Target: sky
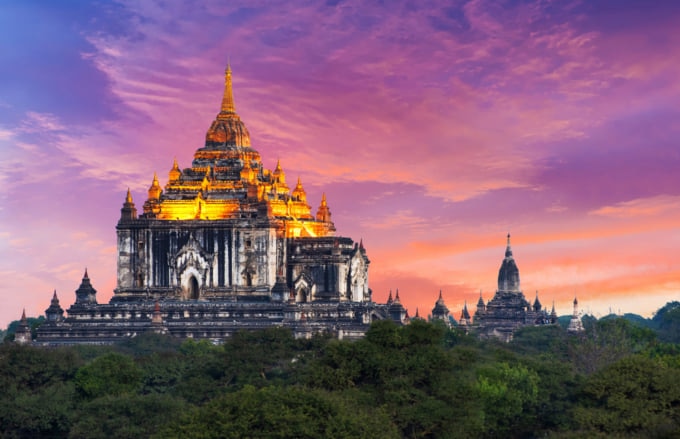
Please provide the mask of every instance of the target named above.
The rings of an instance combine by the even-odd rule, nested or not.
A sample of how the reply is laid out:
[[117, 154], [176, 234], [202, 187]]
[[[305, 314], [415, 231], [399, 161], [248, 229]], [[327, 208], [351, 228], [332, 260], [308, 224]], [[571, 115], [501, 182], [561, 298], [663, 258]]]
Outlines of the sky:
[[225, 1], [5, 1], [0, 5], [0, 328], [20, 317], [23, 307], [29, 316], [44, 314], [55, 288], [64, 309], [72, 303], [86, 267], [101, 304], [111, 298], [116, 282], [116, 226], [128, 186], [139, 208], [156, 171], [163, 186], [175, 157], [182, 168], [189, 166], [219, 108], [227, 61], [232, 67], [235, 104], [267, 169], [279, 159], [289, 181], [300, 177], [314, 212], [325, 191], [338, 235], [362, 239], [370, 259], [369, 284], [378, 303], [397, 289], [410, 314], [429, 314], [440, 291], [456, 319], [466, 301], [473, 311], [480, 292], [487, 301], [493, 296], [509, 232], [525, 295], [567, 315], [576, 295], [582, 311], [598, 316], [629, 312], [647, 316], [680, 295], [680, 1], [431, 0]]

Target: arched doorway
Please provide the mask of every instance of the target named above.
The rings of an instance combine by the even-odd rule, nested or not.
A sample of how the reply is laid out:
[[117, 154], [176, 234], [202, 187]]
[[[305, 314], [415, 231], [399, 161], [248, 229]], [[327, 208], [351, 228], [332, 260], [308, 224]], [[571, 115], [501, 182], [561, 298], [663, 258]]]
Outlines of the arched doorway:
[[301, 303], [306, 303], [308, 298], [308, 295], [306, 290], [304, 289], [299, 289], [296, 296], [296, 302]]
[[188, 295], [189, 299], [194, 300], [200, 299], [199, 298], [199, 285], [197, 280], [195, 276], [191, 276], [188, 283]]

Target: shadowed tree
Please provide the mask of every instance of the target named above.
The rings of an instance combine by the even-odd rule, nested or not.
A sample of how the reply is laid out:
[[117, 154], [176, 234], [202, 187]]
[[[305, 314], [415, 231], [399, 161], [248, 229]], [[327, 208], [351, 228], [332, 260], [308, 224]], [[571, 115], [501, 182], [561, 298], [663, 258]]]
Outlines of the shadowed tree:
[[81, 395], [87, 398], [95, 398], [107, 395], [119, 395], [136, 391], [140, 387], [142, 376], [142, 371], [134, 362], [130, 357], [117, 353], [109, 353], [95, 359], [86, 365], [80, 368], [76, 374], [74, 382], [77, 390]]

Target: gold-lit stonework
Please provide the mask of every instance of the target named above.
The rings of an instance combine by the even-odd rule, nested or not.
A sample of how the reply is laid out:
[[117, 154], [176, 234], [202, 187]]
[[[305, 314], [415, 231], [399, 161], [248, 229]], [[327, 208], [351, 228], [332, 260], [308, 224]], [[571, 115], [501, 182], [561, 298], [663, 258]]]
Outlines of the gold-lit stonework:
[[235, 219], [255, 216], [264, 216], [280, 223], [278, 234], [287, 237], [318, 237], [333, 236], [335, 228], [330, 219], [330, 211], [324, 194], [319, 210], [323, 214], [314, 216], [307, 202], [307, 196], [299, 178], [295, 187], [291, 193], [285, 181], [285, 175], [279, 160], [273, 171], [264, 168], [259, 153], [252, 148], [248, 131], [236, 112], [233, 95], [231, 69], [227, 66], [221, 109], [207, 132], [205, 147], [196, 150], [191, 168], [181, 169], [175, 159], [168, 176], [168, 181], [162, 191], [155, 173], [144, 206], [143, 217], [161, 220], [204, 220]]

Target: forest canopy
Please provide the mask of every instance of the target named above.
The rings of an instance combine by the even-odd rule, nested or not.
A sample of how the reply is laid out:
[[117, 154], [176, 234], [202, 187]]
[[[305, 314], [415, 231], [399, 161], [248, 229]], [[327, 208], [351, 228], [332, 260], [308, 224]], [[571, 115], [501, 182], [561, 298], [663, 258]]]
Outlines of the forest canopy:
[[11, 342], [11, 330], [0, 348], [0, 435], [10, 438], [31, 437], [114, 438], [148, 437], [217, 438], [257, 437], [278, 438], [472, 438], [679, 437], [680, 431], [680, 303], [672, 301], [659, 310], [652, 319], [639, 320], [614, 316], [598, 319], [583, 319], [587, 331], [574, 337], [561, 326], [527, 327], [517, 332], [510, 343], [479, 339], [458, 329], [417, 319], [402, 327], [390, 321], [375, 322], [361, 341], [341, 341], [320, 334], [311, 339], [294, 339], [290, 331], [278, 327], [256, 332], [240, 332], [221, 345], [152, 334], [142, 335], [113, 346], [85, 346], [50, 348], [17, 345]]

